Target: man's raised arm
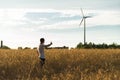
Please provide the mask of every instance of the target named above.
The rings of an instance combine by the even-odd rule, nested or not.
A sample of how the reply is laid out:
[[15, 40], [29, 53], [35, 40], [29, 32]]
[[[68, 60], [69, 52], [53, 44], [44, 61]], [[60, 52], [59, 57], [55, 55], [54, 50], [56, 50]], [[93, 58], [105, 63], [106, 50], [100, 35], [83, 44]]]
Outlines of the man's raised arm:
[[52, 45], [52, 41], [50, 44], [46, 45], [44, 45], [44, 47], [48, 47]]

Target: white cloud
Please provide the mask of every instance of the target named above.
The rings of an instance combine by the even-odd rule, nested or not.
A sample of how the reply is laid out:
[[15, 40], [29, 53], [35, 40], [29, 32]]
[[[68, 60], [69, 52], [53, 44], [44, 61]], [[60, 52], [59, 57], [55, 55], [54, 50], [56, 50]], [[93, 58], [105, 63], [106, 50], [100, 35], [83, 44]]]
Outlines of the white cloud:
[[[27, 26], [31, 26], [33, 28], [36, 26], [40, 27], [38, 28], [41, 29], [62, 29], [66, 28], [70, 29], [68, 28], [78, 27], [80, 21], [82, 16], [80, 9], [76, 10], [78, 9], [72, 10], [62, 10], [46, 9], [0, 9], [0, 23], [3, 27], [6, 26], [13, 26], [17, 28], [19, 26], [23, 27]], [[104, 25], [119, 25], [120, 20], [119, 16], [120, 18], [120, 12], [118, 11], [107, 11], [93, 10], [89, 10], [85, 9], [85, 11], [83, 8], [84, 14], [88, 16], [89, 15], [94, 17], [87, 19], [87, 26], [90, 27], [88, 26]], [[47, 14], [51, 13], [55, 13], [50, 15], [54, 17], [52, 20], [48, 17], [39, 17], [38, 15], [39, 19], [40, 20], [32, 20], [28, 18], [25, 17], [26, 14], [31, 12], [32, 13], [49, 13]], [[57, 13], [60, 13], [59, 16], [54, 15]], [[25, 29], [29, 28], [30, 27], [26, 27]], [[34, 14], [32, 17], [34, 18]], [[76, 17], [78, 17], [80, 18], [78, 18], [76, 19]], [[73, 16], [77, 16], [75, 17]]]
[[119, 19], [120, 15], [120, 12], [118, 11], [99, 11], [97, 16], [92, 17], [94, 18], [87, 19], [87, 23], [89, 27], [90, 26], [93, 27], [91, 26], [104, 25], [120, 25], [119, 21], [120, 23], [120, 17]]
[[39, 29], [47, 30], [50, 29], [68, 29], [72, 28], [79, 27], [78, 23], [80, 22], [78, 21], [73, 21], [75, 20], [71, 21], [66, 21], [53, 24], [49, 25], [39, 26]]
[[23, 24], [23, 22], [19, 21], [23, 19], [25, 13], [24, 9], [0, 9], [0, 24], [3, 26], [13, 26], [21, 24]]

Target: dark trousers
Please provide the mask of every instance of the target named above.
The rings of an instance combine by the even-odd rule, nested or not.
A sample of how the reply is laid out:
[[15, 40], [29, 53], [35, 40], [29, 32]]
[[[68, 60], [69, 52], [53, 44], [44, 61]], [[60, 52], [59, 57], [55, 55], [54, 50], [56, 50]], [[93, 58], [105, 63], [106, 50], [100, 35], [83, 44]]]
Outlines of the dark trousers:
[[42, 66], [45, 64], [45, 58], [40, 58], [41, 67]]

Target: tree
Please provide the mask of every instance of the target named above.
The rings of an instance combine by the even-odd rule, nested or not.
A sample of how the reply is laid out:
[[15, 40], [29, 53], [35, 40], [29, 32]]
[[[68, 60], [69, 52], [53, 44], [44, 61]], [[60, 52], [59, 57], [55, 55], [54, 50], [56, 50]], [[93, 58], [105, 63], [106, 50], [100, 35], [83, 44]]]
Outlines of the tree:
[[109, 45], [109, 48], [117, 48], [118, 45], [115, 43], [113, 43]]
[[77, 48], [83, 48], [83, 44], [80, 42], [77, 46]]
[[86, 48], [93, 48], [93, 43], [91, 41], [90, 43], [86, 45]]
[[10, 47], [4, 45], [4, 46], [0, 48], [1, 49], [10, 49]]
[[30, 47], [26, 47], [23, 49], [32, 49]]

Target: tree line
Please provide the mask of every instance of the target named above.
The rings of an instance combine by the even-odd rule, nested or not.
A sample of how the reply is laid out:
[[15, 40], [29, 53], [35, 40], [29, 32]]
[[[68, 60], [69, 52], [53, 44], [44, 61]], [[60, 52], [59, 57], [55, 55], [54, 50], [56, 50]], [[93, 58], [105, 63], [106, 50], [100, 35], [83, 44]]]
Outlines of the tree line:
[[77, 44], [76, 48], [81, 48], [90, 49], [94, 48], [93, 49], [97, 48], [95, 49], [110, 49], [108, 48], [113, 49], [120, 49], [120, 45], [119, 45], [116, 43], [108, 44], [104, 43], [100, 44], [96, 44], [91, 42], [83, 44], [81, 41], [79, 44]]
[[[108, 44], [104, 43], [100, 44], [96, 44], [91, 42], [83, 44], [81, 41], [79, 44], [77, 44], [76, 48], [81, 49], [81, 48], [86, 49], [120, 49], [120, 45], [119, 45], [116, 43]], [[10, 47], [4, 45], [3, 47], [0, 47], [0, 49], [10, 49]], [[27, 47], [23, 48], [26, 49], [27, 49]]]

